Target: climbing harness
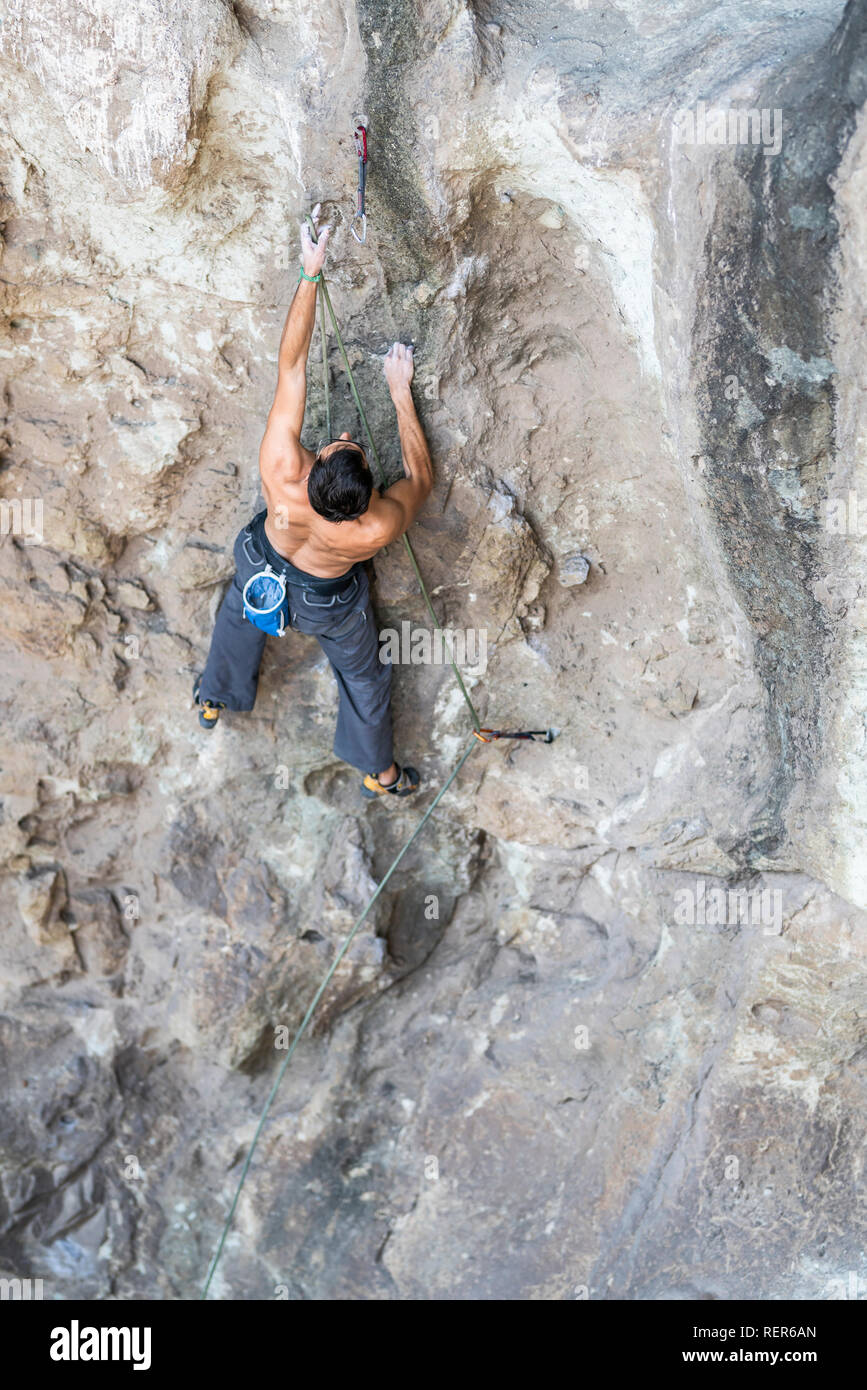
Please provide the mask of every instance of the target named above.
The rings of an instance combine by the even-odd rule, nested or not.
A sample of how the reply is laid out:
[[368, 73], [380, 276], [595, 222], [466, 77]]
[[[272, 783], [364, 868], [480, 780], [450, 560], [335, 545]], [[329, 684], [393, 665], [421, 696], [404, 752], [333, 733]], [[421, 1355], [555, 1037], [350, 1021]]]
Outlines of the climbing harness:
[[[358, 932], [404, 857], [416, 840], [473, 751], [479, 744], [505, 739], [552, 742], [556, 735], [553, 729], [510, 732], [482, 728], [478, 714], [453, 657], [449, 655], [452, 669], [471, 718], [473, 726], [469, 742], [456, 765], [387, 870], [341, 946], [318, 988], [294, 1036], [269, 1092], [244, 1161], [235, 1192], [200, 1297], [206, 1299], [229, 1233], [254, 1153], [272, 1105], [296, 1048], [307, 1028], [319, 1002]], [[320, 283], [322, 300], [329, 314], [355, 403], [369, 442], [380, 485], [385, 485], [385, 474], [357, 388], [323, 274]], [[404, 534], [403, 541], [423, 597], [435, 627], [441, 626], [420, 571], [409, 538]], [[322, 361], [326, 387], [326, 402], [329, 402], [324, 312], [321, 318], [323, 345]], [[360, 176], [359, 213], [363, 218], [363, 181]], [[307, 216], [314, 242], [316, 233], [312, 219]], [[328, 428], [329, 438], [332, 431], [329, 408]], [[366, 131], [363, 154], [366, 160]]]
[[[367, 129], [360, 122], [354, 131], [355, 146], [359, 164], [358, 173], [358, 183], [356, 212], [350, 227], [353, 236], [359, 244], [364, 244], [366, 240], [366, 214], [365, 210], [366, 166], [368, 158]], [[356, 224], [360, 225], [360, 235], [356, 228]]]

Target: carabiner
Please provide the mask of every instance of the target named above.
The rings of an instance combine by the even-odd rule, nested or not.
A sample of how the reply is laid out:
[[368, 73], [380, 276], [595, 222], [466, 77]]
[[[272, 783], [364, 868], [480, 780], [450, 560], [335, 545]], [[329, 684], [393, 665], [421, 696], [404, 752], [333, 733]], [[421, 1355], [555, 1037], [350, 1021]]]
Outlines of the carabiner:
[[[364, 244], [366, 240], [366, 225], [365, 202], [366, 178], [366, 165], [368, 157], [367, 140], [367, 130], [363, 124], [359, 124], [354, 131], [355, 145], [359, 163], [357, 202], [356, 212], [350, 227], [353, 236], [359, 244]], [[356, 230], [356, 226], [359, 222], [361, 227], [361, 235]]]

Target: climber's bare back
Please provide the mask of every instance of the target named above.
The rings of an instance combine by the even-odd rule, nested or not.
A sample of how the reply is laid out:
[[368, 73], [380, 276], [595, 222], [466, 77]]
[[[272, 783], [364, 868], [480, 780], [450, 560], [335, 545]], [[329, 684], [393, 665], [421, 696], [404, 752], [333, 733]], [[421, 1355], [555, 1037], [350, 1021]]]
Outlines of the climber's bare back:
[[260, 453], [260, 469], [262, 488], [268, 511], [265, 527], [267, 537], [273, 548], [298, 568], [312, 575], [329, 578], [337, 577], [344, 573], [357, 561], [371, 558], [403, 530], [403, 512], [391, 500], [373, 492], [367, 511], [357, 519], [333, 523], [318, 515], [310, 504], [307, 491], [307, 480], [316, 456], [299, 443], [286, 438], [281, 449], [279, 439], [268, 440], [267, 432]]

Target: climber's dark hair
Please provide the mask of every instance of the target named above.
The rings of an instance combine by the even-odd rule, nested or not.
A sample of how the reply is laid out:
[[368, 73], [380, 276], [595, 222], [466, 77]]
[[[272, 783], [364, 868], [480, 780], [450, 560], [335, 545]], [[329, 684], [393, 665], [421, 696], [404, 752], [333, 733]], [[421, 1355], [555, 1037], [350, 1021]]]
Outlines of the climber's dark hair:
[[308, 496], [312, 507], [321, 516], [332, 523], [356, 519], [367, 510], [373, 486], [371, 474], [360, 445], [347, 443], [345, 447], [333, 450], [323, 458], [320, 452], [317, 456], [308, 478]]

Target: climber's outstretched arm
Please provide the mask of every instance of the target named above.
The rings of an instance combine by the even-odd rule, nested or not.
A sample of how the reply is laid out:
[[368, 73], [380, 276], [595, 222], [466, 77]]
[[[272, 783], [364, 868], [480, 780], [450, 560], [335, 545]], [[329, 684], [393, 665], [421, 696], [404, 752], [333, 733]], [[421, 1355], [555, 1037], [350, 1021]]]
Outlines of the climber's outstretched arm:
[[[306, 376], [307, 360], [315, 319], [317, 285], [302, 277], [298, 283], [282, 333], [278, 359], [278, 378], [275, 396], [260, 449], [260, 471], [271, 479], [277, 469], [287, 482], [300, 480], [305, 467], [300, 444], [306, 401]], [[330, 227], [323, 227], [314, 244], [306, 221], [301, 228], [301, 264], [306, 275], [314, 276], [322, 269], [330, 232]], [[318, 204], [313, 214], [314, 224], [318, 211]]]
[[400, 535], [408, 529], [433, 487], [432, 463], [424, 432], [415, 408], [411, 388], [414, 369], [412, 348], [395, 342], [385, 358], [385, 373], [396, 412], [405, 476], [387, 489], [383, 494], [378, 512], [386, 533], [383, 545]]

